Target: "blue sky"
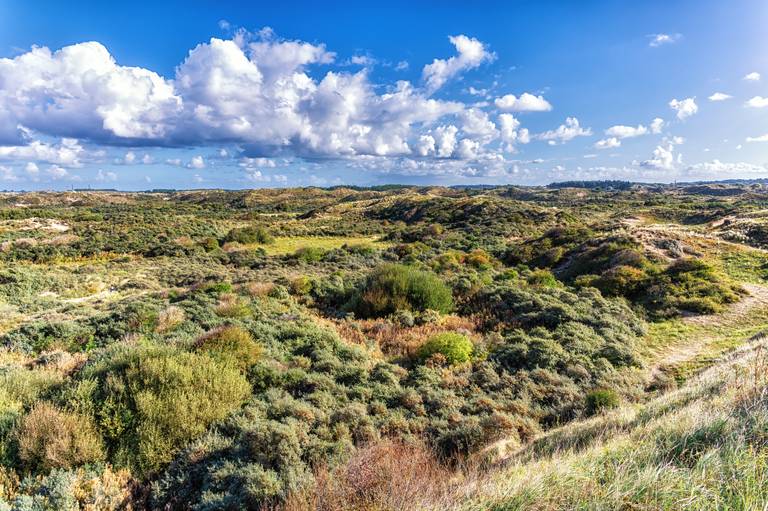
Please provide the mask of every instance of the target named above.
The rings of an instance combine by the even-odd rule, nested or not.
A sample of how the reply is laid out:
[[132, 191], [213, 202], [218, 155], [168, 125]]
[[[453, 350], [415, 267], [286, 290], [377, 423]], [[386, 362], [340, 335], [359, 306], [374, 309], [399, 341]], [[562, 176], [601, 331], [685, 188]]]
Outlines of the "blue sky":
[[404, 183], [433, 184], [509, 183], [538, 184], [571, 179], [619, 179], [653, 181], [768, 177], [768, 3], [759, 0], [713, 1], [570, 1], [488, 2], [468, 7], [466, 2], [310, 2], [253, 3], [231, 2], [0, 2], [0, 189], [61, 189], [92, 186], [124, 189], [279, 186]]

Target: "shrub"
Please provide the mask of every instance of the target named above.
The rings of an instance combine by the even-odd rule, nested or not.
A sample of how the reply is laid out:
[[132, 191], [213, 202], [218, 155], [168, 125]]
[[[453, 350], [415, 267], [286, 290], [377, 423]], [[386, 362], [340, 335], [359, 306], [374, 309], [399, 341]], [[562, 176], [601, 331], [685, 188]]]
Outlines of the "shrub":
[[226, 242], [234, 242], [244, 244], [251, 244], [255, 243], [264, 244], [269, 244], [274, 242], [274, 238], [262, 227], [246, 226], [248, 227], [234, 228], [229, 231], [224, 240]]
[[295, 252], [292, 256], [292, 258], [298, 261], [306, 263], [310, 263], [319, 262], [323, 257], [326, 253], [326, 251], [319, 247], [302, 247], [295, 251]]
[[[0, 509], [47, 511], [73, 510], [110, 511], [143, 509], [141, 500], [132, 500], [141, 495], [132, 495], [138, 486], [127, 470], [113, 470], [109, 467], [94, 466], [70, 470], [54, 469], [49, 474], [25, 479], [21, 485], [11, 485], [4, 481], [0, 482], [4, 494], [0, 500]], [[13, 507], [5, 507], [2, 498], [13, 503]]]
[[418, 351], [419, 358], [424, 361], [436, 354], [442, 355], [449, 364], [453, 365], [468, 362], [471, 358], [473, 348], [473, 344], [466, 336], [455, 333], [443, 333], [435, 335], [428, 339], [426, 343], [421, 346]]
[[290, 289], [293, 294], [298, 295], [307, 295], [312, 291], [313, 287], [313, 281], [309, 277], [305, 276], [299, 276], [290, 281]]
[[250, 333], [241, 327], [233, 326], [226, 326], [210, 332], [198, 339], [195, 346], [197, 351], [207, 354], [213, 358], [226, 364], [234, 366], [245, 372], [260, 360], [263, 351], [260, 345], [256, 343]]
[[275, 286], [273, 283], [261, 282], [250, 282], [245, 287], [246, 291], [250, 296], [255, 297], [261, 297], [268, 296]]
[[238, 318], [247, 316], [249, 314], [249, 310], [247, 302], [237, 295], [230, 293], [225, 293], [220, 296], [219, 302], [214, 310], [218, 316], [232, 318]]
[[133, 347], [117, 346], [102, 355], [102, 360], [84, 369], [83, 378], [95, 378], [100, 383], [96, 393], [96, 413], [101, 430], [107, 439], [110, 452], [119, 464], [127, 465], [143, 475], [148, 475], [166, 464], [180, 448], [204, 432], [212, 422], [223, 418], [238, 407], [249, 393], [250, 388], [244, 375], [235, 367], [225, 365], [204, 354], [187, 353], [168, 347]]
[[420, 444], [408, 444], [391, 440], [380, 440], [357, 450], [345, 464], [330, 471], [322, 470], [317, 477], [317, 485], [310, 491], [292, 494], [285, 506], [289, 509], [315, 509], [320, 511], [363, 510], [367, 509], [398, 510], [429, 508], [450, 494], [453, 472], [440, 462], [428, 447]]
[[18, 444], [18, 457], [25, 469], [44, 473], [57, 468], [69, 468], [88, 463], [104, 460], [104, 450], [102, 440], [92, 422], [86, 417], [71, 413], [64, 412], [45, 402], [38, 402], [20, 422], [15, 432], [16, 440]]
[[545, 287], [556, 287], [559, 283], [557, 279], [551, 271], [546, 270], [542, 269], [538, 269], [531, 272], [527, 278], [527, 282], [531, 285]]
[[184, 321], [185, 317], [183, 309], [175, 306], [170, 306], [159, 313], [157, 323], [155, 330], [159, 333], [164, 333], [172, 330], [178, 326]]
[[492, 268], [492, 261], [490, 255], [482, 249], [476, 249], [469, 253], [464, 259], [465, 264], [481, 270], [486, 270]]
[[430, 309], [445, 313], [450, 312], [454, 306], [450, 288], [434, 273], [417, 270], [408, 266], [389, 264], [375, 269], [366, 280], [353, 299], [351, 306], [358, 314], [364, 317], [382, 317], [393, 313], [399, 310], [422, 311]]
[[586, 396], [586, 411], [589, 415], [593, 415], [602, 411], [618, 407], [620, 402], [620, 397], [616, 392], [610, 389], [597, 389], [589, 392]]
[[220, 248], [219, 242], [216, 238], [211, 236], [212, 237], [207, 237], [201, 240], [200, 244], [203, 249], [207, 252], [211, 252]]

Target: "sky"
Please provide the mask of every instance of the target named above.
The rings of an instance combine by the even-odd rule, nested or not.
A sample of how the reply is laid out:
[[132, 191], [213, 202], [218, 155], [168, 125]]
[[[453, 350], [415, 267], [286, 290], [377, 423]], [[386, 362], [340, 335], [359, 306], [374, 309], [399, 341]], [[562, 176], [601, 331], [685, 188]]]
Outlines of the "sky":
[[0, 0], [0, 190], [111, 188], [122, 190], [407, 184], [545, 184], [556, 181], [605, 179], [662, 182], [768, 177], [768, 3], [763, 0], [529, 1], [479, 2], [330, 2], [199, 2], [70, 2]]

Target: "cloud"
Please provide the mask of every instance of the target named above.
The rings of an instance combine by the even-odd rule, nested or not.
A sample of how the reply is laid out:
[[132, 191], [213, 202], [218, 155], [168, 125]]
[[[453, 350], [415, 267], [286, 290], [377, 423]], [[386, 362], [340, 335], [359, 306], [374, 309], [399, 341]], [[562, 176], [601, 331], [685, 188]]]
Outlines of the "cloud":
[[621, 140], [631, 138], [653, 134], [658, 134], [662, 131], [664, 124], [663, 118], [655, 118], [648, 127], [640, 124], [635, 127], [624, 125], [616, 125], [606, 129], [604, 133], [608, 138], [599, 141], [593, 146], [598, 149], [607, 149], [616, 148], [621, 146]]
[[349, 59], [349, 63], [353, 65], [366, 66], [373, 66], [378, 62], [373, 57], [366, 55], [354, 55]]
[[749, 143], [756, 142], [768, 142], [768, 134], [767, 134], [755, 137], [748, 137], [746, 138], [746, 142], [751, 142]]
[[498, 120], [501, 140], [506, 144], [504, 149], [510, 152], [515, 152], [515, 144], [526, 144], [530, 142], [530, 135], [528, 130], [524, 128], [520, 128], [520, 121], [511, 114], [507, 113], [503, 113], [498, 116]]
[[78, 140], [69, 138], [62, 138], [59, 143], [48, 143], [37, 140], [30, 141], [27, 145], [13, 146], [0, 146], [0, 160], [7, 160], [43, 162], [68, 167], [78, 167], [82, 166], [81, 159], [86, 156], [86, 152]]
[[759, 96], [755, 96], [746, 102], [746, 107], [757, 108], [763, 108], [768, 107], [768, 98]]
[[46, 174], [53, 180], [61, 180], [80, 181], [81, 179], [79, 175], [72, 174], [64, 168], [58, 165], [52, 165], [46, 170]]
[[693, 173], [702, 173], [718, 175], [731, 173], [735, 174], [756, 173], [768, 173], [768, 168], [762, 165], [757, 165], [743, 162], [729, 163], [725, 163], [715, 159], [711, 161], [695, 164], [688, 167], [686, 171]]
[[652, 134], [657, 134], [661, 133], [664, 127], [665, 123], [666, 122], [662, 119], [660, 118], [656, 118], [651, 122], [650, 126], [650, 130]]
[[116, 173], [111, 171], [105, 172], [101, 169], [99, 169], [96, 176], [95, 175], [95, 180], [100, 182], [111, 181], [116, 181], [118, 177]]
[[495, 59], [495, 54], [489, 52], [486, 46], [479, 40], [462, 35], [448, 37], [450, 41], [454, 46], [459, 54], [448, 59], [434, 59], [432, 63], [425, 66], [422, 73], [428, 91], [433, 92], [439, 89], [450, 79], [465, 71], [479, 67], [482, 63], [491, 61]]
[[605, 134], [611, 137], [615, 137], [619, 139], [632, 138], [648, 134], [649, 131], [647, 127], [640, 125], [636, 127], [621, 125], [616, 125], [605, 130]]
[[17, 181], [19, 178], [10, 167], [0, 166], [0, 181]]
[[[233, 40], [212, 39], [192, 49], [171, 80], [145, 69], [119, 66], [100, 43], [79, 43], [54, 52], [40, 47], [12, 59], [0, 59], [0, 137], [14, 137], [13, 149], [2, 149], [6, 158], [35, 158], [64, 166], [77, 165], [78, 161], [65, 161], [63, 156], [33, 156], [41, 147], [24, 140], [24, 130], [71, 139], [75, 135], [91, 143], [143, 146], [196, 146], [237, 143], [246, 155], [348, 158], [365, 155], [397, 156], [416, 153], [412, 146], [443, 117], [460, 114], [466, 108], [462, 103], [430, 99], [426, 92], [403, 80], [379, 94], [364, 70], [356, 73], [328, 72], [315, 79], [308, 74], [307, 67], [330, 64], [336, 56], [322, 45], [278, 39], [270, 29], [254, 35], [239, 31]], [[428, 69], [428, 82], [433, 84], [493, 58], [481, 42], [459, 35], [452, 39], [460, 54]], [[5, 128], [21, 125], [25, 130]]]
[[648, 36], [649, 40], [649, 47], [659, 47], [665, 45], [672, 44], [682, 39], [682, 35], [678, 33], [674, 34], [659, 33], [657, 34], [652, 34]]
[[512, 94], [508, 94], [496, 99], [494, 103], [499, 109], [507, 111], [526, 112], [543, 112], [552, 110], [552, 105], [540, 95], [538, 96], [528, 93], [523, 93], [519, 98]]
[[698, 106], [695, 102], [695, 98], [687, 98], [682, 100], [672, 99], [669, 103], [670, 108], [676, 111], [677, 118], [681, 120], [685, 120], [686, 118], [690, 117], [698, 112]]
[[538, 139], [548, 141], [550, 145], [555, 145], [559, 143], [564, 143], [569, 141], [576, 137], [583, 136], [589, 136], [593, 134], [591, 128], [582, 128], [579, 123], [578, 119], [574, 117], [568, 117], [563, 125], [560, 125], [557, 129], [547, 131], [536, 136]]
[[190, 169], [202, 169], [206, 167], [205, 161], [203, 157], [199, 155], [195, 155], [187, 164], [186, 167]]
[[153, 72], [142, 68], [118, 66], [105, 47], [97, 42], [86, 42], [65, 47], [55, 52], [43, 47], [35, 47], [30, 51], [12, 59], [0, 58], [0, 112], [10, 112], [11, 121], [38, 132], [73, 138], [84, 138], [106, 142], [113, 142], [120, 139], [155, 139], [167, 135], [169, 127], [166, 120], [180, 111], [182, 101], [175, 92], [172, 83]]
[[477, 108], [471, 108], [461, 113], [460, 117], [462, 121], [462, 132], [467, 135], [476, 140], [478, 139], [486, 143], [491, 141], [498, 137], [499, 133], [494, 122], [491, 121], [487, 113]]
[[743, 77], [743, 80], [748, 81], [754, 81], [752, 82], [760, 81], [761, 77], [761, 74], [757, 72], [751, 72], [749, 73]]
[[409, 65], [408, 61], [402, 60], [404, 61], [400, 61], [395, 64], [394, 69], [397, 71], [404, 71], [408, 69]]
[[679, 154], [675, 157], [673, 144], [669, 144], [665, 147], [660, 145], [653, 151], [653, 157], [638, 164], [642, 167], [653, 170], [674, 170], [676, 167], [676, 163], [682, 163], [682, 155]]
[[597, 149], [608, 149], [620, 147], [621, 145], [619, 138], [615, 137], [611, 137], [609, 138], [600, 140], [593, 145]]
[[714, 93], [708, 97], [709, 101], [717, 102], [722, 101], [724, 101], [732, 98], [732, 96], [731, 95], [720, 92], [716, 92]]

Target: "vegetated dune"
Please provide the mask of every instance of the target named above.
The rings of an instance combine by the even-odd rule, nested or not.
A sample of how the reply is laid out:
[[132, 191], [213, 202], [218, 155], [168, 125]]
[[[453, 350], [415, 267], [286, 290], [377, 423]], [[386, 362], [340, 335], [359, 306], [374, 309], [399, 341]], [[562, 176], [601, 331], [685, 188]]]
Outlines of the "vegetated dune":
[[596, 509], [763, 508], [763, 414], [762, 385], [761, 333], [768, 329], [768, 263], [754, 229], [737, 236], [726, 227], [762, 221], [768, 195], [762, 186], [672, 187], [610, 183], [572, 184], [552, 188], [485, 187], [481, 189], [404, 187], [130, 193], [108, 192], [5, 194], [0, 202], [0, 509], [503, 509]]

